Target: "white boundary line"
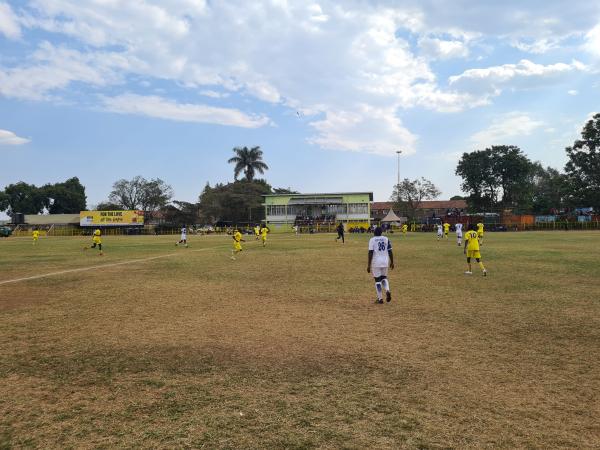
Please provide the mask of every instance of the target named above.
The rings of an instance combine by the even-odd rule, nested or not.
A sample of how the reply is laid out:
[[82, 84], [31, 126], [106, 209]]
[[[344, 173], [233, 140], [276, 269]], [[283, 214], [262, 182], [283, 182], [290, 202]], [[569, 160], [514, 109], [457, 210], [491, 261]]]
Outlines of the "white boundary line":
[[130, 264], [138, 262], [142, 262], [173, 256], [177, 254], [171, 254], [163, 255], [140, 259], [124, 261], [116, 263], [112, 263], [100, 265], [78, 268], [65, 270], [61, 271], [38, 275], [14, 279], [8, 280], [0, 281], [0, 285], [38, 279], [59, 275], [70, 273], [80, 272], [90, 270], [123, 265]]
[[[198, 249], [194, 249], [180, 252], [181, 253], [173, 253], [138, 259], [105, 264], [64, 270], [60, 271], [14, 279], [0, 281], [0, 286], [17, 282], [33, 280], [71, 273], [81, 272], [89, 270], [100, 269], [108, 267], [112, 267], [149, 261], [168, 257], [180, 255], [191, 252], [196, 252], [219, 249], [221, 246], [217, 247], [210, 247]], [[276, 241], [295, 241], [298, 237], [278, 239]], [[253, 242], [249, 240], [248, 242]]]
[[[64, 270], [60, 271], [20, 278], [0, 281], [0, 286], [7, 284], [44, 278], [71, 273], [81, 272], [89, 270], [100, 269], [108, 267], [112, 267], [149, 261], [184, 254], [184, 252], [173, 253], [145, 258], [124, 261], [99, 265]], [[209, 250], [219, 248], [217, 247], [188, 250], [187, 253], [192, 252], [196, 252]]]

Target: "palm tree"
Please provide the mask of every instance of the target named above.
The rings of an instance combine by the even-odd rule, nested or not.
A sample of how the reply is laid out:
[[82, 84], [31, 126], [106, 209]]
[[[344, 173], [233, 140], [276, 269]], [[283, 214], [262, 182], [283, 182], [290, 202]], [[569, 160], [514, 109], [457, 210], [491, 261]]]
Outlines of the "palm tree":
[[237, 147], [233, 148], [233, 152], [237, 155], [228, 160], [228, 163], [235, 163], [234, 174], [234, 178], [236, 181], [239, 175], [243, 170], [247, 181], [253, 181], [256, 171], [263, 174], [265, 170], [268, 170], [268, 166], [262, 160], [262, 151], [259, 146], [249, 149], [246, 147]]

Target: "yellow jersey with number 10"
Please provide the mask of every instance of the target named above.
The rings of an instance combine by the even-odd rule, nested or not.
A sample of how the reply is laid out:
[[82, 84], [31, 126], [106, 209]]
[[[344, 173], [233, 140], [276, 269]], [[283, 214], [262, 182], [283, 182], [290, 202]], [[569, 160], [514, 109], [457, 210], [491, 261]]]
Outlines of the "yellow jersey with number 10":
[[465, 238], [466, 243], [467, 241], [467, 250], [470, 251], [479, 251], [480, 249], [478, 237], [478, 233], [475, 231], [471, 230], [466, 233]]

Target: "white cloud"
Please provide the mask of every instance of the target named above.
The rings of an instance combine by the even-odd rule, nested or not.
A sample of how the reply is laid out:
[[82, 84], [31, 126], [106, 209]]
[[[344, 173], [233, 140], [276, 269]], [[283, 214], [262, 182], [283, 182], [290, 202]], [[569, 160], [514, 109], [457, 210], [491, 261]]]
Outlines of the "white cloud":
[[[0, 95], [41, 100], [63, 95], [81, 84], [105, 94], [105, 99], [130, 99], [132, 94], [115, 94], [129, 79], [144, 80], [147, 95], [159, 87], [166, 90], [158, 96], [143, 96], [146, 112], [138, 111], [130, 105], [117, 104], [123, 111], [178, 120], [194, 120], [250, 126], [262, 126], [269, 120], [224, 107], [207, 114], [206, 106], [169, 99], [169, 82], [194, 94], [211, 97], [215, 102], [230, 95], [229, 103], [237, 94], [323, 118], [312, 121], [313, 142], [328, 148], [385, 153], [399, 142], [410, 147], [416, 138], [400, 122], [395, 111], [421, 107], [436, 111], [453, 112], [488, 104], [505, 89], [536, 84], [541, 80], [560, 79], [582, 69], [581, 63], [540, 65], [528, 61], [483, 69], [472, 69], [450, 79], [449, 89], [440, 85], [430, 63], [431, 59], [465, 58], [474, 52], [470, 44], [489, 35], [500, 36], [534, 50], [553, 44], [576, 29], [587, 30], [594, 6], [575, 6], [568, 11], [549, 0], [535, 8], [526, 8], [516, 1], [508, 7], [491, 2], [476, 8], [468, 0], [458, 0], [452, 9], [441, 8], [435, 0], [377, 1], [317, 1], [272, 0], [268, 2], [185, 0], [146, 1], [32, 0], [20, 10], [19, 22], [24, 29], [43, 30], [69, 38], [62, 46], [44, 44], [27, 60], [9, 68], [0, 68]], [[367, 123], [379, 131], [371, 145], [365, 135]], [[169, 114], [158, 114], [156, 105], [168, 105]], [[410, 37], [404, 38], [409, 33], [418, 40], [417, 54]], [[374, 125], [372, 116], [380, 117], [381, 122]]]
[[4, 2], [0, 2], [0, 33], [10, 39], [18, 39], [21, 35], [21, 30], [16, 16], [12, 10], [9, 4]]
[[578, 91], [576, 90], [570, 90], [566, 92], [569, 93], [567, 94], [574, 96], [578, 95]]
[[23, 138], [18, 136], [14, 133], [10, 131], [6, 130], [0, 129], [0, 146], [7, 145], [16, 146], [25, 144], [30, 142], [30, 139]]
[[586, 33], [585, 40], [584, 49], [596, 57], [600, 57], [600, 23], [592, 29]]
[[390, 156], [394, 156], [397, 150], [402, 150], [405, 155], [414, 153], [417, 137], [405, 128], [392, 110], [379, 110], [363, 105], [359, 112], [340, 111], [327, 113], [325, 118], [311, 123], [312, 127], [318, 131], [318, 135], [309, 141], [326, 149], [362, 152]]
[[513, 140], [519, 137], [531, 135], [536, 130], [546, 125], [543, 121], [533, 119], [524, 113], [516, 112], [512, 112], [500, 116], [494, 119], [489, 127], [472, 135], [470, 139], [471, 143], [478, 148], [484, 148], [493, 145], [501, 145], [505, 144], [510, 145], [514, 144]]
[[217, 99], [221, 98], [225, 98], [229, 96], [229, 94], [227, 93], [218, 92], [213, 90], [203, 90], [199, 91], [199, 94], [204, 96]]
[[45, 99], [54, 91], [64, 89], [74, 82], [81, 82], [94, 86], [106, 86], [110, 84], [120, 83], [122, 79], [117, 69], [129, 69], [134, 60], [128, 61], [121, 55], [115, 53], [103, 52], [84, 53], [62, 47], [57, 47], [47, 42], [43, 42], [35, 53], [31, 56], [29, 64], [13, 68], [0, 70], [0, 94], [8, 97], [38, 100]]
[[[27, 26], [72, 36], [89, 45], [100, 47], [110, 46], [113, 58], [120, 57], [130, 63], [128, 67], [105, 65], [99, 68], [93, 58], [86, 62], [89, 74], [78, 67], [67, 74], [59, 72], [60, 64], [32, 65], [3, 74], [17, 86], [3, 91], [4, 95], [44, 98], [45, 93], [60, 90], [77, 81], [99, 86], [119, 83], [129, 75], [168, 80], [214, 98], [216, 92], [233, 93], [250, 96], [265, 102], [285, 105], [307, 113], [323, 115], [329, 119], [315, 122], [313, 142], [319, 142], [328, 148], [348, 149], [350, 137], [362, 134], [363, 124], [372, 121], [361, 105], [370, 105], [373, 111], [386, 111], [380, 115], [388, 130], [380, 135], [368, 151], [396, 145], [397, 141], [408, 142], [411, 135], [393, 114], [398, 108], [422, 105], [432, 109], [448, 109], [448, 103], [457, 97], [456, 93], [445, 94], [435, 87], [435, 78], [425, 60], [413, 54], [408, 43], [396, 35], [399, 28], [415, 30], [420, 27], [421, 16], [416, 8], [366, 7], [358, 2], [342, 6], [328, 1], [317, 3], [279, 1], [251, 4], [244, 2], [217, 2], [198, 8], [198, 2], [166, 0], [152, 5], [144, 2], [110, 2], [101, 6], [81, 0], [36, 0], [26, 20]], [[268, 120], [259, 116], [246, 120], [236, 119], [231, 122], [255, 126]], [[360, 118], [354, 124], [330, 120], [347, 114]], [[43, 71], [50, 75], [39, 83], [25, 80], [40, 79]], [[83, 55], [73, 53], [74, 62], [81, 62]], [[182, 117], [180, 109], [176, 108], [170, 116]], [[335, 122], [341, 128], [336, 132], [330, 128]], [[220, 122], [230, 122], [228, 113]], [[232, 26], [237, 37], [232, 40]], [[119, 109], [132, 110], [120, 104]], [[199, 114], [205, 122], [208, 115]]]
[[541, 38], [543, 39], [523, 40], [518, 40], [513, 41], [512, 45], [516, 48], [524, 52], [535, 54], [543, 54], [551, 50], [559, 48], [563, 39]]
[[444, 60], [454, 58], [466, 58], [469, 54], [469, 49], [467, 44], [459, 40], [444, 40], [426, 37], [419, 40], [418, 44], [422, 52], [431, 58]]
[[[413, 3], [428, 12], [422, 16], [422, 30], [426, 30], [430, 33], [437, 32], [446, 32], [451, 28], [472, 33], [478, 33], [485, 37], [495, 37], [514, 45], [518, 43], [528, 47], [528, 51], [540, 51], [562, 45], [562, 41], [581, 34], [597, 25], [600, 14], [600, 4], [596, 2], [570, 2], [566, 8], [564, 0], [532, 0], [525, 2], [521, 0], [487, 1], [480, 1], [474, 4], [472, 0], [452, 0], [452, 7], [440, 7], [440, 0], [404, 0], [402, 4]], [[391, 0], [388, 3], [398, 3]]]
[[584, 72], [588, 68], [582, 63], [574, 59], [570, 64], [560, 63], [545, 65], [540, 64], [524, 59], [515, 64], [508, 64], [486, 68], [470, 69], [457, 76], [452, 76], [448, 79], [451, 86], [460, 91], [478, 96], [483, 100], [488, 100], [492, 97], [500, 95], [505, 88], [518, 89], [537, 88], [543, 86], [563, 82], [575, 72]]
[[109, 111], [124, 114], [132, 114], [176, 121], [214, 124], [247, 128], [256, 128], [270, 124], [268, 117], [246, 114], [236, 109], [223, 108], [197, 104], [178, 103], [174, 101], [157, 96], [144, 96], [133, 94], [124, 94], [114, 97], [103, 97], [102, 102], [105, 109]]

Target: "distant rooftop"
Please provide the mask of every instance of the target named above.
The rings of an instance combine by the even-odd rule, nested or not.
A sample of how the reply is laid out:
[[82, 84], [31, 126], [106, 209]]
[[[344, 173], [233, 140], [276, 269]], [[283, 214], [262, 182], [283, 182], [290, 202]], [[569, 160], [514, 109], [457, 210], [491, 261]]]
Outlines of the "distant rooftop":
[[328, 197], [335, 196], [358, 195], [368, 195], [371, 202], [373, 199], [373, 192], [335, 192], [333, 193], [299, 193], [293, 194], [289, 193], [273, 194], [264, 194], [263, 197]]
[[[435, 200], [431, 201], [422, 201], [419, 207], [419, 209], [466, 209], [467, 208], [467, 204], [465, 200]], [[374, 202], [370, 205], [372, 210], [388, 210], [393, 208], [395, 202]]]

